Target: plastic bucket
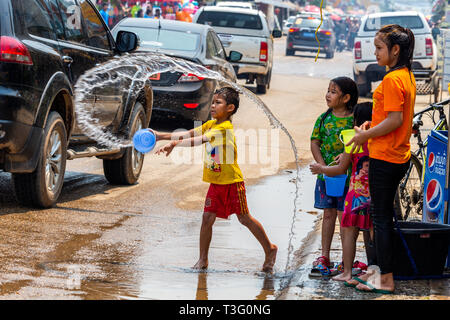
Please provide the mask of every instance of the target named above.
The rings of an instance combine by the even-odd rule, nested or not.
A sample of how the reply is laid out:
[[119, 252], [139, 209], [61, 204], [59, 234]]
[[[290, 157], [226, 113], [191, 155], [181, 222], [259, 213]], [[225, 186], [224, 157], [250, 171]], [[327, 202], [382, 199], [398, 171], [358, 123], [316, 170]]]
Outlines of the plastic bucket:
[[142, 153], [146, 153], [150, 151], [155, 147], [156, 143], [156, 138], [154, 133], [148, 129], [141, 129], [136, 132], [133, 137], [133, 142], [134, 148], [138, 151]]
[[398, 277], [427, 276], [439, 276], [443, 274], [450, 241], [450, 225], [446, 225], [433, 223], [419, 222], [399, 221], [399, 227], [411, 253], [416, 265], [419, 275], [414, 275], [414, 269], [409, 258], [405, 247], [399, 235], [394, 225], [393, 250], [393, 274]]
[[[347, 146], [345, 145], [354, 137], [355, 133], [355, 130], [353, 129], [345, 129], [347, 130], [342, 130], [339, 136], [340, 139], [343, 144], [344, 144], [346, 154], [347, 153], [351, 153], [351, 152], [353, 145]], [[360, 147], [358, 151], [354, 153], [359, 153], [363, 152], [363, 149]]]
[[325, 180], [326, 193], [328, 196], [339, 197], [343, 196], [346, 184], [347, 176], [346, 174], [341, 174], [343, 175], [339, 175], [332, 177], [331, 177], [324, 175], [323, 176]]

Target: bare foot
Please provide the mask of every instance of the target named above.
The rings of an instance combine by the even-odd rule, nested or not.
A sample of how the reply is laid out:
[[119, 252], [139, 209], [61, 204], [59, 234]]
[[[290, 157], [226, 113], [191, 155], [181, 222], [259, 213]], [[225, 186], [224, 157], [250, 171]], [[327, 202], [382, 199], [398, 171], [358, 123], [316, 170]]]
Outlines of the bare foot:
[[[366, 281], [373, 275], [373, 271], [372, 270], [368, 270], [365, 274], [359, 275], [358, 278], [364, 281]], [[361, 283], [353, 278], [352, 278], [348, 280], [347, 279], [347, 283], [353, 285], [357, 286], [357, 285]]]
[[208, 260], [199, 259], [196, 264], [191, 268], [199, 270], [204, 270], [208, 268]]
[[371, 285], [366, 285], [362, 283], [358, 284], [356, 288], [362, 291], [373, 291], [374, 287], [377, 290], [383, 290], [387, 292], [393, 292], [395, 288], [394, 279], [393, 281], [392, 273], [390, 274], [382, 274], [374, 273], [367, 281], [367, 283]]
[[272, 244], [269, 252], [266, 256], [262, 269], [263, 272], [272, 272], [274, 264], [275, 264], [278, 247], [276, 245]]
[[352, 277], [351, 272], [348, 274], [342, 273], [335, 276], [331, 278], [332, 280], [341, 281], [348, 281], [352, 279]]

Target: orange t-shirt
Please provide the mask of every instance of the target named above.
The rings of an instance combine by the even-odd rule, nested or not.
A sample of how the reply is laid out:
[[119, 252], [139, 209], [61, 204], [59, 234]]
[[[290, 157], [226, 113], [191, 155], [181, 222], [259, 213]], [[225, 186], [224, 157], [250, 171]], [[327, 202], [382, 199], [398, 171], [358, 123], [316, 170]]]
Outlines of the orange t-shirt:
[[371, 128], [377, 125], [387, 118], [388, 112], [399, 111], [403, 112], [403, 124], [395, 130], [383, 136], [369, 139], [369, 153], [371, 158], [377, 159], [393, 163], [401, 164], [407, 162], [411, 156], [410, 147], [410, 141], [416, 94], [416, 86], [415, 79], [412, 73], [410, 73], [406, 67], [388, 73], [374, 92], [373, 97], [373, 107]]

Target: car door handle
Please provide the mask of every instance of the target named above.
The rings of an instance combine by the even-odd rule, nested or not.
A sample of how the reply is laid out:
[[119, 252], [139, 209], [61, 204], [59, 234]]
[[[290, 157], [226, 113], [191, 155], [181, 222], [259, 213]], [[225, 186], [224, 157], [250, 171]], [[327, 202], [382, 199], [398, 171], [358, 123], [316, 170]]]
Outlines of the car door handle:
[[69, 56], [64, 56], [63, 55], [62, 60], [65, 64], [69, 64], [73, 63], [73, 58]]

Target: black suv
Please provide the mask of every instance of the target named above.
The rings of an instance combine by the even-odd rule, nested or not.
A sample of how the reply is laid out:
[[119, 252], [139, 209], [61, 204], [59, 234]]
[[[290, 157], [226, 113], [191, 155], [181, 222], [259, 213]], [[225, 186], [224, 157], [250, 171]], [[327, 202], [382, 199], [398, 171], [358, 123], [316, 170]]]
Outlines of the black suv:
[[[67, 159], [96, 156], [103, 159], [104, 173], [109, 182], [116, 184], [135, 184], [140, 174], [143, 163], [143, 155], [132, 148], [112, 149], [98, 144], [83, 134], [77, 125], [74, 107], [74, 86], [78, 78], [87, 70], [137, 48], [140, 39], [132, 32], [121, 32], [115, 41], [94, 5], [88, 0], [0, 0], [0, 169], [11, 173], [15, 193], [19, 203], [40, 207], [51, 207], [56, 203], [62, 188]], [[150, 81], [136, 94], [129, 99], [128, 95], [134, 90], [129, 89], [129, 84], [125, 79], [120, 86], [97, 90], [91, 98], [100, 123], [119, 136], [129, 138], [139, 129], [147, 127], [151, 117], [153, 98]]]

